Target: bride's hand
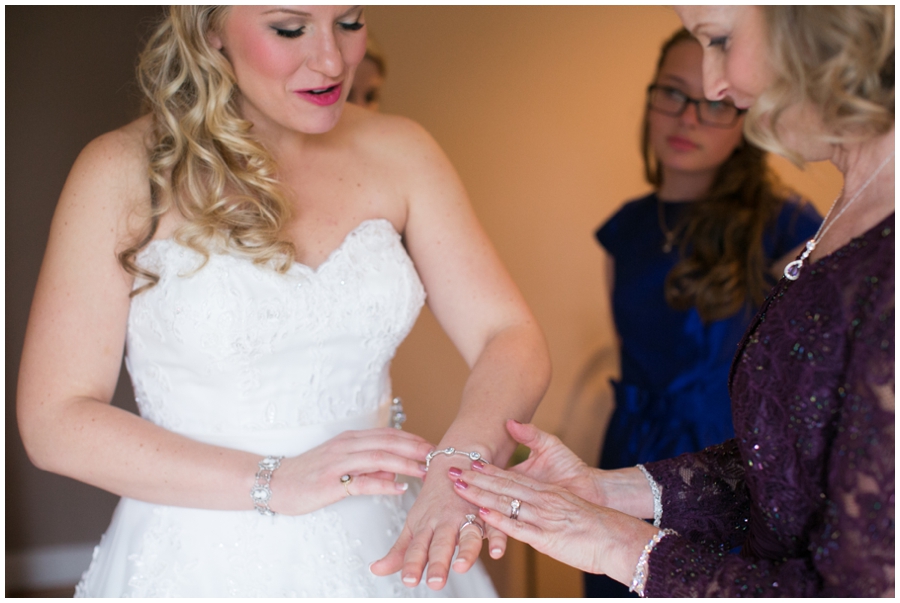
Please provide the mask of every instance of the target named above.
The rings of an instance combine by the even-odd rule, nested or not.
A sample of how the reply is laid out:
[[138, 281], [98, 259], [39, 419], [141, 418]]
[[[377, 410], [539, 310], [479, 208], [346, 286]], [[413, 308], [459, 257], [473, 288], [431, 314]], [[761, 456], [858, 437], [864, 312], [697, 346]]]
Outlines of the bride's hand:
[[[397, 474], [421, 478], [424, 474], [425, 457], [434, 446], [420, 437], [391, 427], [356, 431], [347, 431], [300, 455], [283, 460], [279, 469], [274, 472], [271, 483], [272, 499], [270, 506], [277, 514], [298, 515], [311, 512], [338, 501], [350, 495], [400, 495], [407, 489], [407, 484], [394, 481]], [[345, 474], [353, 478], [346, 485], [340, 480]]]
[[444, 476], [450, 467], [468, 465], [469, 461], [439, 455], [432, 460], [429, 471], [430, 477], [425, 481], [422, 491], [411, 509], [399, 538], [386, 556], [372, 564], [370, 568], [375, 575], [384, 576], [400, 571], [403, 583], [411, 587], [420, 583], [427, 564], [426, 584], [435, 591], [445, 587], [454, 552], [458, 545], [459, 551], [452, 565], [454, 572], [461, 573], [468, 571], [477, 560], [482, 547], [482, 533], [479, 527], [470, 525], [460, 530], [468, 514], [475, 515], [477, 524], [484, 530], [493, 559], [501, 557], [506, 549], [507, 538], [504, 533], [484, 524], [477, 516], [477, 507], [467, 503], [454, 494], [452, 485]]

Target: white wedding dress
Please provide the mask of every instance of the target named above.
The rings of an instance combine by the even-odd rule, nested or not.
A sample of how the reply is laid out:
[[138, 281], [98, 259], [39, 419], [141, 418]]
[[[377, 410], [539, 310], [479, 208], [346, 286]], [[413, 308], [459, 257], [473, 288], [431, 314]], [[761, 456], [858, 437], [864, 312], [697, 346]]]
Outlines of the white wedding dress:
[[[297, 456], [346, 430], [387, 426], [392, 394], [388, 367], [396, 349], [411, 329], [426, 298], [422, 284], [390, 221], [378, 219], [362, 222], [316, 271], [296, 262], [286, 275], [231, 255], [212, 255], [202, 269], [200, 255], [168, 239], [151, 242], [139, 255], [140, 264], [161, 276], [157, 285], [133, 298], [128, 322], [126, 361], [142, 417], [164, 428], [202, 442], [249, 451], [259, 455]], [[497, 596], [481, 563], [463, 575], [451, 573], [445, 589], [434, 592], [423, 584], [411, 589], [401, 584], [399, 574], [376, 578], [367, 567], [386, 553], [399, 535], [416, 486], [403, 496], [354, 496], [306, 515], [265, 517], [254, 511], [219, 511], [160, 505], [122, 498], [76, 592], [76, 596], [152, 597], [279, 596], [354, 597]]]

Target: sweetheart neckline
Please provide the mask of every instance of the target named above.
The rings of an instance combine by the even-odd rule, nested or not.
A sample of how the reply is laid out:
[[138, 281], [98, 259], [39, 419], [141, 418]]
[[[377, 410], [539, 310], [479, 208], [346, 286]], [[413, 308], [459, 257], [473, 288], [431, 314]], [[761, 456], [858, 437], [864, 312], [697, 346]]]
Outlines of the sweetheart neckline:
[[[386, 218], [370, 218], [362, 221], [355, 227], [346, 234], [336, 248], [332, 250], [320, 264], [314, 268], [295, 259], [292, 263], [291, 270], [298, 268], [317, 275], [322, 271], [324, 267], [332, 262], [346, 246], [351, 239], [353, 235], [362, 230], [370, 224], [386, 223], [392, 232], [399, 235], [392, 222]], [[168, 238], [156, 239], [148, 243], [142, 251], [146, 250], [158, 243], [165, 243], [182, 247], [173, 237], [166, 237]]]

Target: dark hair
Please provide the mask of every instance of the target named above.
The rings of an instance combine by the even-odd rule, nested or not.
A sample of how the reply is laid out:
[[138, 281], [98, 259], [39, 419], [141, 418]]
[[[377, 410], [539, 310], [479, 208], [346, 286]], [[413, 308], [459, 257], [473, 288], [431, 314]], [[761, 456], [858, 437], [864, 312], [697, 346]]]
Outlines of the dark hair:
[[[751, 302], [756, 305], [761, 304], [771, 284], [767, 278], [767, 264], [762, 243], [765, 228], [776, 218], [784, 199], [774, 191], [781, 186], [767, 165], [766, 152], [744, 140], [719, 168], [706, 195], [692, 203], [674, 229], [680, 241], [679, 246], [680, 259], [667, 276], [664, 290], [667, 303], [676, 310], [687, 310], [695, 306], [703, 322], [712, 322], [732, 316]], [[648, 108], [644, 111], [641, 147], [647, 181], [657, 189], [662, 184], [663, 172], [649, 142]], [[686, 29], [681, 29], [666, 41], [662, 47], [654, 78], [654, 82], [669, 51], [678, 44], [690, 41], [697, 42]]]

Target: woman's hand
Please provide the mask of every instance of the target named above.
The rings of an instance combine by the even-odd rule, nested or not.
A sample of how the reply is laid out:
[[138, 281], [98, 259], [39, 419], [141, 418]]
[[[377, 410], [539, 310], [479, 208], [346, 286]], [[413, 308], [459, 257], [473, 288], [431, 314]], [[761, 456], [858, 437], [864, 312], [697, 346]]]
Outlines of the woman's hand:
[[[275, 512], [287, 515], [298, 515], [311, 512], [338, 501], [350, 495], [400, 495], [407, 489], [407, 484], [394, 481], [397, 474], [422, 478], [425, 474], [424, 470], [425, 456], [435, 447], [421, 437], [392, 428], [379, 428], [356, 431], [347, 431], [298, 456], [283, 460], [280, 468], [273, 475], [271, 486], [273, 494], [271, 506]], [[350, 475], [353, 479], [345, 485], [341, 480], [342, 475]]]
[[531, 424], [524, 424], [509, 419], [506, 423], [507, 430], [515, 440], [531, 449], [528, 459], [512, 468], [511, 471], [527, 477], [535, 481], [559, 486], [579, 496], [596, 504], [604, 504], [601, 493], [596, 486], [592, 474], [597, 473], [555, 436], [543, 431]]
[[[487, 524], [566, 564], [587, 572], [607, 575], [623, 583], [629, 583], [643, 547], [657, 531], [652, 525], [609, 508], [594, 505], [560, 486], [539, 482], [517, 472], [504, 470], [476, 461], [472, 470], [450, 470], [448, 474], [461, 498], [479, 507], [479, 516]], [[518, 516], [513, 512], [513, 500], [518, 501]]]
[[459, 551], [451, 566], [459, 574], [468, 571], [477, 560], [482, 546], [482, 531], [476, 526], [468, 526], [460, 531], [468, 513], [476, 516], [476, 523], [484, 529], [493, 559], [501, 557], [505, 551], [507, 539], [505, 534], [488, 526], [477, 516], [477, 508], [453, 494], [452, 483], [443, 478], [447, 470], [468, 461], [438, 456], [431, 461], [429, 472], [430, 476], [409, 513], [400, 537], [386, 556], [372, 564], [370, 569], [374, 574], [382, 576], [401, 571], [401, 579], [408, 587], [419, 584], [427, 564], [426, 584], [435, 591], [445, 587], [454, 552], [458, 543]]

